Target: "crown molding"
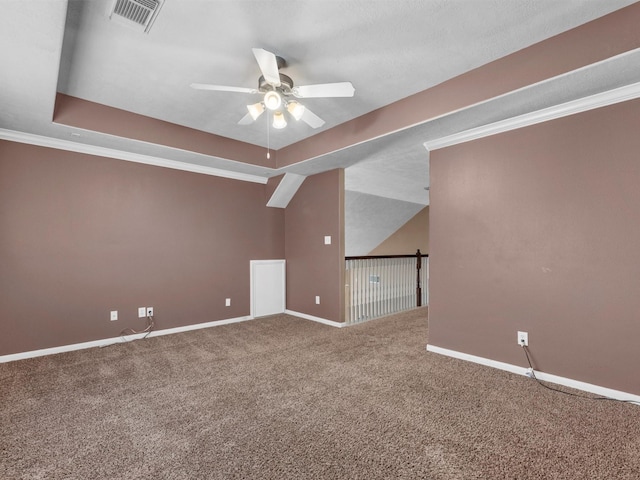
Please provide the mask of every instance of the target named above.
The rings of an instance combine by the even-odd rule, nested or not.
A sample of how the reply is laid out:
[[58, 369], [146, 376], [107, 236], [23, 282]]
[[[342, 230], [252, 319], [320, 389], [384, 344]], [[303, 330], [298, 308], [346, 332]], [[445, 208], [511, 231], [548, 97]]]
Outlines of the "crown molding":
[[[424, 142], [424, 147], [429, 151], [440, 149], [544, 122], [626, 101], [632, 100], [640, 97], [640, 82], [629, 85], [514, 117]], [[104, 147], [83, 144], [67, 140], [0, 128], [0, 140], [5, 140], [115, 159], [197, 173], [255, 183], [266, 184], [268, 179], [257, 175], [236, 172], [210, 167]]]
[[478, 127], [447, 136], [425, 142], [424, 146], [429, 151], [435, 150], [521, 128], [567, 116], [634, 99], [640, 97], [640, 82], [636, 83], [554, 106]]
[[267, 184], [267, 178], [255, 175], [229, 171], [221, 169], [172, 160], [109, 148], [78, 143], [72, 141], [12, 130], [0, 128], [0, 140], [4, 140], [85, 154], [121, 160], [167, 168], [220, 177], [255, 183]]

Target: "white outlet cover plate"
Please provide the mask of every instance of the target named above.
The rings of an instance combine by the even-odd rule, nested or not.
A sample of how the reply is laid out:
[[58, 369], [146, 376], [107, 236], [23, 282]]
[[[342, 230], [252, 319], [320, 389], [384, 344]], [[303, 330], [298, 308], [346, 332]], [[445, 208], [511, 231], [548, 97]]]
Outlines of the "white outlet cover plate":
[[517, 339], [518, 345], [523, 346], [528, 346], [528, 332], [526, 332], [518, 331], [517, 335]]
[[331, 236], [324, 236], [324, 244], [326, 245], [330, 245], [332, 241], [332, 240]]
[[225, 301], [225, 306], [231, 306], [231, 300], [230, 298], [226, 298]]
[[118, 319], [118, 311], [111, 311], [110, 314], [110, 320], [113, 321], [119, 320]]
[[146, 307], [139, 307], [138, 310], [138, 316], [139, 318], [143, 318], [146, 317]]

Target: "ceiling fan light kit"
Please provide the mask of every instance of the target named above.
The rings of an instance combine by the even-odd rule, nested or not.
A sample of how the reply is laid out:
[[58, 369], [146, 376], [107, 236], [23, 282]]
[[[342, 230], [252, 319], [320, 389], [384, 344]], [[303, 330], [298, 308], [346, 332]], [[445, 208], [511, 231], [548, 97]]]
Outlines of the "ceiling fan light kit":
[[273, 115], [273, 124], [272, 124], [275, 129], [280, 129], [284, 128], [288, 125], [287, 124], [286, 120], [282, 111], [275, 111]]
[[295, 119], [299, 121], [302, 117], [305, 111], [305, 107], [299, 103], [295, 101], [291, 101], [287, 103], [287, 110]]
[[272, 53], [260, 48], [252, 48], [253, 52], [262, 74], [258, 80], [258, 89], [196, 83], [190, 85], [194, 89], [256, 94], [263, 94], [263, 101], [247, 106], [248, 113], [237, 123], [241, 125], [247, 125], [257, 120], [267, 108], [274, 113], [272, 126], [277, 129], [285, 128], [287, 124], [284, 113], [284, 109], [296, 120], [302, 120], [313, 128], [320, 128], [326, 122], [295, 100], [287, 100], [287, 97], [306, 98], [353, 97], [356, 91], [350, 82], [344, 82], [299, 86], [294, 87], [293, 80], [288, 76], [280, 73], [279, 69], [287, 65], [284, 59]]
[[247, 108], [251, 117], [254, 121], [264, 112], [265, 108], [263, 102], [259, 102], [251, 105], [247, 105]]
[[265, 105], [269, 110], [274, 111], [278, 109], [282, 104], [282, 99], [276, 90], [271, 90], [266, 93], [263, 100]]

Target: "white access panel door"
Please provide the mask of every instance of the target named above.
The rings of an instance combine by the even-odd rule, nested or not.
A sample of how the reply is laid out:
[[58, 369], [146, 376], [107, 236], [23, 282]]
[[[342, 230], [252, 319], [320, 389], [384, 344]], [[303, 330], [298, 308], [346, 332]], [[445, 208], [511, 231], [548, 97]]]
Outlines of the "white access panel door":
[[285, 260], [250, 260], [251, 308], [251, 317], [261, 317], [280, 313], [284, 313], [286, 304], [285, 271]]

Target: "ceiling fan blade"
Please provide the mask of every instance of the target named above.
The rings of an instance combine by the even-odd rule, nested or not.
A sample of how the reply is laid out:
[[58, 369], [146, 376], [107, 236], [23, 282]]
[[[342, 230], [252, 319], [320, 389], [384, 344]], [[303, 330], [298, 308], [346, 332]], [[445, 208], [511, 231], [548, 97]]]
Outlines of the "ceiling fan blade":
[[254, 120], [250, 113], [248, 113], [237, 123], [240, 125], [248, 125], [254, 122]]
[[252, 50], [260, 68], [262, 74], [267, 82], [275, 87], [277, 87], [281, 85], [276, 55], [261, 48], [253, 48]]
[[339, 82], [337, 83], [320, 84], [301, 86], [294, 86], [293, 91], [294, 95], [301, 98], [325, 97], [354, 97], [355, 90], [351, 82]]
[[196, 83], [192, 83], [190, 86], [195, 89], [206, 90], [221, 91], [241, 93], [258, 93], [257, 89], [242, 87], [238, 87], [217, 85]]
[[313, 128], [318, 128], [324, 125], [325, 121], [309, 110], [309, 109], [305, 107], [304, 111], [300, 119], [306, 123]]

